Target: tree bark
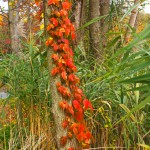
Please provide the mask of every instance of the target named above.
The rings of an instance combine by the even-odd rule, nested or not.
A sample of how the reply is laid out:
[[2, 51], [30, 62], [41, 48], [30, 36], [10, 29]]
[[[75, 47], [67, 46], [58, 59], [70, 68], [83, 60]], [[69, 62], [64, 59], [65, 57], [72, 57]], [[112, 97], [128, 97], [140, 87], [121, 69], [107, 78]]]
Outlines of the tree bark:
[[[81, 26], [83, 26], [87, 21], [88, 17], [87, 13], [88, 15], [88, 10], [87, 12], [88, 8], [87, 10], [88, 6], [87, 8], [88, 2], [87, 0], [82, 0], [81, 15], [80, 27]], [[85, 56], [86, 56], [87, 43], [89, 43], [89, 41], [86, 42], [86, 37], [85, 39], [86, 35], [85, 33], [87, 32], [85, 32], [86, 30], [84, 27], [81, 31], [80, 29], [80, 44]]]
[[[106, 34], [108, 30], [109, 25], [107, 21], [106, 23], [107, 20], [105, 19], [101, 19], [100, 23], [101, 35], [102, 39], [101, 37], [102, 43], [102, 45], [104, 49], [107, 45], [107, 41]], [[110, 0], [100, 0], [100, 14], [101, 16], [108, 15], [109, 14], [109, 10]]]
[[[134, 5], [138, 4], [136, 8], [133, 10], [132, 9], [131, 15], [129, 21], [129, 25], [133, 28], [135, 25], [138, 12], [138, 9], [140, 5], [140, 1], [138, 0], [134, 0]], [[125, 43], [128, 43], [131, 35], [130, 30], [131, 29], [127, 28], [125, 36]]]
[[[90, 35], [90, 44], [93, 54], [94, 58], [97, 59], [98, 63], [101, 64], [103, 60], [103, 52], [100, 45], [100, 37], [99, 39], [100, 35], [99, 37], [100, 31], [100, 24], [98, 21], [96, 22], [91, 25], [90, 25], [89, 29]], [[99, 16], [100, 16], [99, 7], [99, 0], [89, 0], [89, 14], [90, 12], [89, 16], [90, 20], [91, 20]]]
[[[62, 147], [62, 144], [61, 146], [60, 141], [61, 137], [66, 136], [67, 136], [67, 130], [62, 127], [62, 123], [66, 116], [64, 112], [59, 106], [59, 102], [63, 101], [62, 100], [62, 96], [58, 93], [56, 85], [56, 83], [61, 82], [60, 76], [59, 75], [55, 76], [52, 76], [51, 73], [52, 70], [55, 66], [52, 59], [53, 50], [50, 46], [49, 48], [48, 46], [47, 51], [48, 66], [50, 81], [50, 86], [52, 102], [52, 111], [54, 119], [55, 127], [55, 139], [57, 144], [57, 148], [60, 150], [66, 150], [71, 147], [77, 148], [78, 144], [74, 136], [72, 139], [67, 140], [67, 144], [66, 145]], [[46, 30], [46, 28], [49, 23], [49, 21], [51, 10], [52, 7], [48, 6], [47, 4], [47, 0], [44, 0], [44, 10], [45, 14], [44, 16], [45, 32]], [[45, 33], [47, 39], [49, 36], [50, 35], [46, 32]]]
[[9, 21], [10, 28], [11, 44], [11, 48], [13, 53], [18, 53], [19, 51], [20, 45], [19, 38], [18, 34], [17, 29], [16, 27], [19, 21], [19, 12], [17, 8], [19, 4], [19, 0], [17, 3], [17, 5], [13, 4], [15, 5], [10, 5], [11, 4], [11, 0], [8, 1], [9, 5]]

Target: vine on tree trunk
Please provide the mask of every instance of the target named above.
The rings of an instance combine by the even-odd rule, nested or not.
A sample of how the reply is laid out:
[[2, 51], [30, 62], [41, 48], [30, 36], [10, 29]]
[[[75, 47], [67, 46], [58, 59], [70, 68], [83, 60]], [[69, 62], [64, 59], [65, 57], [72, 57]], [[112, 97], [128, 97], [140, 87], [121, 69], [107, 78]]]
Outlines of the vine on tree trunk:
[[[71, 8], [71, 2], [68, 1], [70, 0], [49, 0], [48, 3], [49, 7], [51, 7], [52, 11], [49, 20], [50, 21], [47, 27], [47, 32], [48, 32], [50, 36], [49, 37], [46, 41], [46, 46], [49, 46], [53, 48], [53, 52], [54, 52], [52, 56], [53, 62], [55, 65], [51, 72], [52, 76], [58, 76], [58, 74], [61, 78], [61, 81], [56, 84], [58, 92], [60, 93], [63, 98], [63, 101], [62, 101], [58, 104], [60, 107], [65, 113], [66, 117], [63, 121], [62, 124], [62, 128], [66, 129], [67, 131], [67, 135], [62, 136], [60, 140], [61, 147], [65, 146], [68, 140], [73, 138], [74, 135], [82, 148], [89, 148], [91, 141], [92, 136], [90, 132], [86, 126], [84, 118], [84, 110], [85, 112], [88, 108], [89, 109], [93, 112], [93, 108], [92, 105], [89, 100], [85, 98], [83, 91], [79, 88], [80, 80], [75, 74], [77, 70], [77, 68], [74, 63], [73, 58], [73, 51], [71, 47], [71, 43], [75, 38], [75, 29], [68, 16], [69, 16], [69, 11]], [[74, 146], [67, 149], [70, 150], [75, 150]]]

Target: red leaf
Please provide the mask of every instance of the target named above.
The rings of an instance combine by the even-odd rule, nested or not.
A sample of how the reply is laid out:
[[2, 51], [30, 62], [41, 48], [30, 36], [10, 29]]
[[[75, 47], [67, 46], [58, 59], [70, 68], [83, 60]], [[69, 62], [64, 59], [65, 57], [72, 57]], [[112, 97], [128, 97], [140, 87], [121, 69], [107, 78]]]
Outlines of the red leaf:
[[88, 131], [87, 130], [86, 135], [87, 139], [90, 139], [92, 136], [90, 132]]
[[79, 88], [77, 88], [76, 91], [78, 94], [83, 95], [83, 91]]
[[68, 77], [68, 79], [70, 82], [74, 82], [75, 80], [75, 75], [74, 74], [70, 74]]
[[[80, 103], [82, 100], [82, 96], [80, 94], [76, 93], [74, 95], [74, 99], [78, 100]], [[69, 77], [68, 78], [69, 80]]]
[[73, 104], [74, 108], [78, 110], [80, 107], [81, 109], [81, 107], [80, 103], [76, 100], [73, 100]]
[[79, 133], [78, 132], [77, 128], [73, 128], [73, 132], [75, 135]]
[[79, 83], [79, 79], [76, 75], [72, 74], [71, 73], [68, 77], [68, 80], [71, 82]]
[[52, 21], [52, 22], [55, 27], [58, 26], [58, 22], [56, 18], [51, 18], [50, 21]]
[[59, 46], [55, 43], [52, 44], [54, 51], [57, 51], [59, 48]]
[[72, 59], [70, 57], [67, 61], [66, 59], [66, 65], [71, 68], [74, 66], [73, 63]]
[[65, 146], [67, 142], [67, 136], [62, 136], [60, 140], [60, 144], [63, 146]]
[[62, 86], [60, 86], [59, 85], [58, 90], [62, 95], [62, 96], [66, 97], [66, 96], [70, 97], [71, 95], [66, 87]]
[[83, 101], [84, 108], [86, 111], [89, 107], [91, 110], [92, 112], [93, 110], [93, 109], [92, 105], [89, 100], [85, 99]]
[[71, 32], [71, 37], [73, 41], [76, 37], [75, 33], [73, 32]]
[[64, 70], [61, 74], [62, 79], [65, 80], [67, 79], [67, 75], [65, 71]]
[[74, 111], [72, 106], [69, 106], [68, 111], [69, 109], [70, 115], [71, 113], [73, 117], [74, 115]]
[[60, 40], [66, 44], [69, 44], [69, 41], [66, 39], [65, 39]]
[[80, 132], [84, 132], [85, 128], [85, 125], [83, 124], [79, 124], [78, 127], [78, 131]]
[[79, 134], [77, 136], [78, 141], [81, 141], [79, 142], [83, 141], [84, 138], [85, 140], [86, 136], [84, 132], [79, 132]]
[[62, 124], [62, 126], [64, 129], [68, 126], [69, 122], [66, 120], [64, 120]]
[[53, 68], [51, 74], [52, 72], [53, 77], [54, 76], [58, 73], [59, 73], [59, 70], [56, 66], [56, 68]]
[[83, 121], [83, 114], [79, 113], [76, 113], [75, 119], [80, 122], [82, 119]]
[[66, 25], [70, 25], [71, 24], [70, 19], [66, 18], [65, 17], [64, 21]]

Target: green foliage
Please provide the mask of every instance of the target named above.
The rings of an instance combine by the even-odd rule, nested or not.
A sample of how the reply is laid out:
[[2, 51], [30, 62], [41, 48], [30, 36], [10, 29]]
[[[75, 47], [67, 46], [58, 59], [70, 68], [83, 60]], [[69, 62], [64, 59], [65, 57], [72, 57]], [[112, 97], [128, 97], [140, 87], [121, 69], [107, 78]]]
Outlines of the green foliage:
[[[119, 46], [114, 55], [111, 51], [112, 56], [105, 61], [100, 67], [96, 63], [91, 69], [91, 64], [95, 64], [89, 58], [84, 56], [81, 49], [77, 47], [75, 54], [75, 60], [78, 67], [78, 74], [81, 78], [82, 87], [86, 92], [86, 94], [93, 104], [95, 109], [95, 114], [92, 119], [99, 128], [108, 129], [109, 131], [109, 147], [113, 144], [113, 139], [118, 140], [118, 138], [123, 141], [125, 147], [137, 147], [137, 143], [144, 143], [149, 144], [150, 137], [148, 133], [149, 124], [150, 120], [149, 116], [150, 102], [150, 72], [149, 68], [150, 64], [150, 46], [149, 42], [150, 34], [150, 26], [148, 25], [142, 32], [138, 34], [134, 34], [134, 39], [127, 45], [121, 48]], [[108, 48], [113, 47], [117, 40], [114, 38]], [[121, 132], [117, 129], [121, 125]], [[98, 136], [94, 137], [99, 141]], [[91, 119], [90, 118], [89, 114], [86, 115]], [[121, 137], [118, 136], [123, 133]]]

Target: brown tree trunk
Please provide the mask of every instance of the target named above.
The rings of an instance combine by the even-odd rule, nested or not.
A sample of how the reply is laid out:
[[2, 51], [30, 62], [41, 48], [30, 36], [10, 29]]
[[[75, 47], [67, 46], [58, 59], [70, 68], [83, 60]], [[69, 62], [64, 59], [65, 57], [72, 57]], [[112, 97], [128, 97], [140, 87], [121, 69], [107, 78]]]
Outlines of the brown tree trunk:
[[[100, 35], [99, 37], [100, 31], [100, 24], [98, 21], [96, 22], [91, 25], [90, 25], [89, 29], [90, 35], [90, 41], [91, 49], [93, 53], [94, 58], [98, 60], [97, 61], [99, 64], [102, 63], [103, 57], [103, 53], [102, 49], [100, 45], [100, 37], [99, 39]], [[99, 7], [99, 0], [89, 0], [89, 11], [90, 15], [89, 13], [90, 20], [91, 20], [99, 16], [100, 16]]]
[[[75, 27], [77, 30], [80, 26], [81, 19], [81, 15], [82, 1], [80, 0], [76, 1], [75, 0], [75, 4], [74, 17], [75, 22], [74, 25], [75, 23]], [[80, 32], [81, 31], [77, 32], [76, 33], [76, 37], [77, 35], [76, 42], [77, 43], [79, 43], [81, 39], [81, 38], [80, 34], [81, 36]]]
[[75, 25], [76, 29], [78, 29], [80, 25], [81, 19], [81, 13], [82, 1], [81, 0], [77, 1], [76, 2], [76, 6], [74, 14], [75, 12]]
[[[58, 93], [56, 85], [56, 83], [61, 82], [60, 80], [61, 80], [59, 75], [55, 76], [55, 77], [51, 75], [51, 72], [52, 70], [55, 66], [52, 59], [53, 49], [50, 47], [47, 48], [47, 49], [48, 67], [50, 79], [50, 86], [52, 102], [52, 111], [54, 119], [55, 127], [55, 139], [57, 144], [57, 148], [60, 150], [66, 150], [71, 147], [72, 147], [76, 148], [78, 144], [75, 138], [73, 137], [72, 139], [68, 140], [66, 145], [62, 147], [62, 144], [61, 146], [60, 141], [61, 137], [66, 136], [67, 136], [67, 130], [62, 127], [62, 123], [65, 118], [66, 115], [65, 114], [59, 106], [59, 102], [63, 101], [62, 100], [62, 96]], [[49, 19], [52, 7], [51, 5], [51, 7], [47, 5], [47, 0], [45, 0], [44, 4], [45, 8], [44, 12], [45, 12], [45, 31], [46, 31], [46, 28], [49, 23]], [[50, 37], [48, 36], [50, 35], [46, 32], [46, 38]], [[54, 7], [53, 9], [55, 9]]]
[[[82, 0], [81, 15], [80, 27], [81, 26], [83, 26], [87, 21], [88, 17], [87, 13], [88, 15], [88, 8], [87, 10], [88, 6], [87, 8], [88, 2], [87, 0]], [[89, 45], [86, 44], [89, 43], [89, 41], [86, 41], [86, 35], [87, 35], [85, 31], [88, 29], [84, 29], [84, 28], [80, 30], [80, 43], [82, 50], [83, 51], [85, 56], [86, 56], [86, 50]]]
[[[132, 27], [136, 26], [135, 25], [138, 12], [138, 9], [140, 5], [140, 1], [138, 0], [134, 0], [134, 5], [138, 4], [136, 8], [133, 10], [132, 9], [131, 15], [129, 21], [129, 25]], [[125, 43], [128, 43], [131, 35], [130, 30], [131, 29], [127, 28], [125, 38]]]
[[[106, 34], [108, 30], [108, 25], [109, 25], [106, 19], [101, 19], [100, 24], [101, 28], [100, 26], [101, 31], [101, 35], [102, 39], [101, 37], [102, 43], [103, 48], [105, 48], [107, 44], [107, 41]], [[110, 0], [100, 0], [100, 14], [101, 16], [108, 15], [109, 14], [109, 10]]]
[[[11, 44], [11, 48], [13, 53], [17, 53], [19, 52], [20, 44], [18, 35], [17, 28], [16, 28], [19, 21], [19, 12], [17, 8], [19, 4], [19, 0], [17, 3], [17, 5], [9, 5], [9, 20], [10, 28]], [[8, 3], [11, 4], [11, 0], [9, 0]]]

